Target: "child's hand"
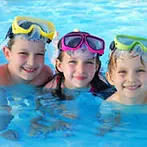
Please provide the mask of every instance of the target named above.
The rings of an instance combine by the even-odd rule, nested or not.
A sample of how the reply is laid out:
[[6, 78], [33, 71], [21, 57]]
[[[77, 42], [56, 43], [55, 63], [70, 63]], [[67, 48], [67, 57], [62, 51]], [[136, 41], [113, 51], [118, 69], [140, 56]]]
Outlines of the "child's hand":
[[12, 140], [18, 140], [19, 138], [19, 136], [17, 132], [12, 130], [8, 130], [0, 134], [0, 136], [4, 137], [5, 139]]
[[[36, 122], [36, 123], [33, 124], [31, 125], [31, 129], [30, 129], [29, 136], [31, 136], [31, 137], [35, 137], [41, 134], [44, 134], [44, 135], [46, 134], [49, 133], [49, 127], [48, 126], [43, 125]], [[51, 129], [51, 128], [50, 128]], [[51, 130], [52, 131], [52, 130]]]
[[48, 135], [48, 134], [56, 131], [70, 129], [71, 127], [72, 126], [68, 123], [60, 120], [56, 122], [55, 123], [48, 126], [43, 125], [38, 123], [39, 122], [33, 122], [31, 126], [31, 129], [29, 133], [29, 136], [33, 137], [37, 137], [41, 135], [45, 135], [44, 136]]
[[112, 125], [111, 127], [109, 126], [104, 126], [101, 128], [96, 128], [98, 129], [96, 135], [99, 136], [103, 136], [107, 133], [111, 131], [113, 129]]

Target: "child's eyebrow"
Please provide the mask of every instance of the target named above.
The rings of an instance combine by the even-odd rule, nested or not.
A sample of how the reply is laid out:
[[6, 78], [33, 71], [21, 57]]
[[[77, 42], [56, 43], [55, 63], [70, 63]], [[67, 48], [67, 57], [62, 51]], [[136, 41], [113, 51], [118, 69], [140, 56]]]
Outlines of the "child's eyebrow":
[[88, 60], [94, 60], [94, 57], [90, 58], [86, 59]]
[[[20, 51], [31, 52], [27, 49], [23, 48], [21, 49], [20, 50]], [[46, 49], [41, 49], [43, 50], [36, 51], [39, 52], [46, 52]]]
[[[93, 57], [91, 57], [86, 59], [84, 60], [94, 60], [96, 58]], [[71, 57], [69, 58], [72, 59], [79, 59], [81, 58]]]
[[20, 51], [27, 51], [27, 49], [23, 48], [21, 48]]

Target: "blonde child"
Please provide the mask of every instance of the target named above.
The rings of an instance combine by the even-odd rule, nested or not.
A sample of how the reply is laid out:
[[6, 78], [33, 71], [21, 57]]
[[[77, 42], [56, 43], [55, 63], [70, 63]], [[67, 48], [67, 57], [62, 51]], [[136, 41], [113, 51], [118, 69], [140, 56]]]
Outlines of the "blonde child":
[[[120, 116], [120, 112], [124, 112], [123, 107], [124, 105], [124, 108], [129, 110], [128, 114], [131, 109], [131, 106], [141, 105], [143, 110], [144, 109], [144, 105], [142, 105], [147, 103], [147, 39], [133, 36], [123, 35], [117, 35], [114, 40], [111, 44], [110, 47], [111, 51], [108, 66], [107, 78], [110, 84], [115, 86], [115, 87], [117, 91], [111, 96], [106, 100], [110, 102], [104, 102], [102, 106], [101, 107], [101, 119], [103, 122], [102, 127], [100, 133], [101, 135], [110, 130], [115, 126], [119, 124], [121, 119], [122, 119]], [[133, 113], [135, 113], [134, 109], [133, 108]], [[121, 103], [122, 105], [123, 106], [120, 106]]]
[[[42, 101], [46, 102], [44, 105], [47, 105], [47, 102], [51, 101], [53, 97], [57, 99], [57, 101], [62, 100], [72, 100], [76, 94], [76, 91], [84, 89], [87, 91], [89, 91], [93, 94], [99, 93], [99, 92], [107, 89], [111, 87], [105, 82], [101, 78], [99, 71], [100, 72], [101, 63], [99, 58], [102, 54], [103, 56], [105, 45], [104, 40], [98, 37], [92, 35], [86, 32], [70, 32], [61, 38], [57, 46], [58, 46], [58, 56], [55, 61], [56, 73], [53, 78], [49, 83], [45, 85], [44, 91], [46, 92], [47, 91], [51, 92], [49, 97], [42, 98], [36, 99], [38, 112], [40, 110], [42, 115], [39, 117], [32, 120], [32, 126], [37, 132], [37, 128], [41, 128], [42, 125], [42, 132], [48, 132], [52, 126], [51, 127], [45, 126], [40, 124], [40, 121], [46, 119], [44, 115], [42, 114], [46, 114], [47, 110], [48, 109], [43, 109], [43, 106]], [[76, 118], [77, 116], [70, 114], [67, 115], [65, 114], [68, 118]], [[67, 90], [68, 88], [70, 92], [67, 95]], [[64, 106], [62, 110], [64, 111], [65, 108]], [[57, 123], [55, 126], [58, 127]], [[36, 134], [32, 131], [33, 133], [30, 134]], [[67, 123], [63, 123], [64, 125]]]
[[[45, 84], [48, 80], [48, 79], [52, 77], [53, 73], [50, 67], [46, 65], [44, 65], [44, 57], [46, 49], [45, 49], [47, 44], [49, 44], [52, 40], [55, 30], [53, 23], [48, 21], [31, 17], [17, 16], [12, 23], [12, 24], [8, 31], [3, 44], [2, 43], [2, 48], [5, 56], [8, 61], [8, 63], [0, 66], [0, 86], [7, 86], [17, 84], [30, 84], [36, 86], [41, 86]], [[4, 132], [0, 134], [6, 138], [12, 139], [16, 139], [16, 135], [12, 133], [8, 133]], [[0, 106], [5, 110], [6, 114], [8, 112], [5, 108], [5, 104]], [[8, 124], [6, 123], [7, 124], [3, 124], [3, 129], [1, 129], [1, 130], [5, 129]], [[5, 97], [1, 97], [2, 101], [5, 102]], [[2, 94], [5, 91], [1, 90]]]
[[112, 47], [112, 53], [111, 53], [109, 62], [108, 67], [109, 70], [107, 74], [107, 78], [110, 84], [114, 85], [117, 90], [118, 91], [106, 100], [110, 101], [115, 101], [120, 103], [129, 105], [138, 104], [145, 104], [147, 101], [147, 65], [146, 54], [147, 56], [146, 48], [147, 40], [143, 38], [122, 35], [118, 35], [115, 40], [116, 40], [114, 44], [115, 44], [114, 51]]

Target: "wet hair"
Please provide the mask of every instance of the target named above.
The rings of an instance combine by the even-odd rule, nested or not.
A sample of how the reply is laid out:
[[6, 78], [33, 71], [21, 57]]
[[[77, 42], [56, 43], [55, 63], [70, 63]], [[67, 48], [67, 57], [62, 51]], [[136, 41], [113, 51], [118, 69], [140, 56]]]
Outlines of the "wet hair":
[[140, 61], [143, 66], [144, 64], [144, 62], [147, 62], [147, 61], [144, 60], [146, 60], [147, 54], [147, 53], [142, 50], [143, 49], [137, 46], [137, 45], [132, 48], [133, 49], [127, 50], [121, 50], [115, 47], [114, 42], [115, 41], [111, 42], [110, 47], [111, 52], [110, 53], [108, 64], [108, 70], [111, 75], [114, 69], [115, 71], [115, 69], [117, 65], [117, 62], [116, 64], [118, 57], [119, 59], [123, 59], [123, 58], [126, 54], [128, 55], [129, 53], [130, 58], [133, 58], [138, 56], [140, 57]]

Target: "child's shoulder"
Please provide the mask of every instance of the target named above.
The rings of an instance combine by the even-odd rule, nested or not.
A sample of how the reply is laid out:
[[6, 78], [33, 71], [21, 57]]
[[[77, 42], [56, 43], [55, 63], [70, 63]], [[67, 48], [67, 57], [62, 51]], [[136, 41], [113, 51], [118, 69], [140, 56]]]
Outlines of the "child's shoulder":
[[49, 65], [44, 65], [43, 67], [43, 71], [44, 69], [45, 71], [50, 73], [53, 74], [53, 72], [51, 68], [52, 67], [47, 66]]
[[115, 93], [111, 95], [111, 96], [107, 98], [107, 101], [117, 101], [117, 92], [115, 92]]
[[44, 65], [42, 71], [39, 76], [45, 77], [49, 78], [47, 77], [52, 77], [53, 76], [53, 72], [51, 68], [47, 65]]
[[53, 72], [51, 68], [47, 65], [44, 65], [41, 72], [40, 73], [37, 77], [34, 77], [36, 78], [32, 80], [31, 84], [38, 86], [42, 86], [41, 87], [45, 85], [49, 80], [51, 77], [52, 79], [53, 73]]
[[0, 86], [10, 85], [9, 84], [8, 75], [9, 71], [8, 73], [8, 68], [7, 64], [2, 64], [4, 65], [0, 65]]
[[111, 87], [109, 88], [108, 88], [104, 90], [99, 91], [94, 95], [98, 96], [103, 99], [106, 100], [112, 96], [116, 91], [115, 88]]
[[0, 66], [0, 73], [1, 75], [5, 73], [7, 70], [8, 72], [8, 65], [7, 64], [3, 64], [1, 65]]
[[44, 89], [55, 89], [57, 86], [58, 81], [58, 77], [59, 76], [55, 75], [54, 76], [44, 87]]

